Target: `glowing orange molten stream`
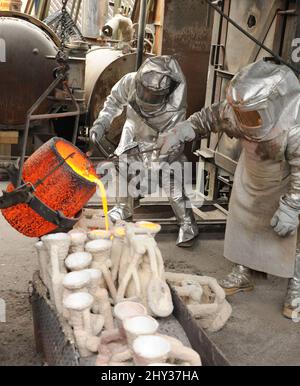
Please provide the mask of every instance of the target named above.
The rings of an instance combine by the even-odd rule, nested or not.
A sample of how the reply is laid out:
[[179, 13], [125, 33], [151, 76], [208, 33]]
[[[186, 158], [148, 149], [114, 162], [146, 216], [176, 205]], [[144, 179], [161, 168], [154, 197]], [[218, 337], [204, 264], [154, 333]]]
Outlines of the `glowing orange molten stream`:
[[74, 149], [63, 142], [57, 142], [56, 147], [61, 156], [65, 159], [67, 158], [66, 163], [71, 167], [74, 172], [89, 181], [94, 183], [98, 185], [100, 191], [102, 202], [105, 219], [106, 232], [109, 228], [108, 211], [108, 207], [106, 191], [102, 182], [97, 176], [94, 171], [90, 169], [89, 165], [85, 159], [79, 154], [75, 153], [72, 157], [68, 158], [73, 152], [74, 154]]

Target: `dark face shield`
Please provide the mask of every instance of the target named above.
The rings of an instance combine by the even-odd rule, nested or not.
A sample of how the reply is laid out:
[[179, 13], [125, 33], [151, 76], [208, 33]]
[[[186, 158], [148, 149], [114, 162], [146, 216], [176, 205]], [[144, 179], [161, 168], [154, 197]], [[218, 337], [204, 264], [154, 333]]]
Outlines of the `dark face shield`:
[[240, 124], [245, 127], [254, 129], [259, 128], [262, 126], [262, 119], [258, 111], [252, 110], [254, 111], [246, 111], [240, 110], [240, 109], [233, 106], [233, 109], [236, 117]]
[[161, 106], [165, 101], [169, 93], [169, 90], [163, 90], [155, 92], [152, 90], [143, 86], [140, 82], [137, 82], [136, 90], [138, 99], [142, 102], [146, 104], [153, 105], [157, 105]]

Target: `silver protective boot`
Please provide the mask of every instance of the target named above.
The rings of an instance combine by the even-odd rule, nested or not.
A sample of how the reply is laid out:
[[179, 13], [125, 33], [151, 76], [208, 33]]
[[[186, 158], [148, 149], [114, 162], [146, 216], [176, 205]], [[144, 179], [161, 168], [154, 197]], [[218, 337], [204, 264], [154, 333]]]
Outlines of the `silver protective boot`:
[[[196, 238], [198, 237], [199, 233], [198, 227], [195, 218], [194, 214], [191, 207], [191, 203], [189, 199], [186, 194], [183, 184], [182, 175], [182, 170], [178, 170], [173, 172], [169, 179], [168, 171], [164, 169], [162, 174], [163, 180], [162, 186], [167, 194], [170, 204], [177, 219], [177, 221], [180, 227], [178, 238], [176, 244], [179, 247], [185, 248], [192, 247]], [[170, 182], [170, 186], [166, 186], [168, 179]], [[184, 161], [184, 156], [181, 159], [182, 164]]]
[[284, 316], [290, 319], [297, 318], [299, 317], [300, 301], [300, 246], [298, 246], [297, 251], [295, 265], [295, 271], [294, 276], [289, 282], [287, 293], [285, 300], [283, 311]]
[[134, 199], [129, 195], [128, 188], [128, 184], [130, 180], [130, 175], [125, 173], [128, 167], [127, 162], [123, 162], [120, 158], [118, 161], [121, 172], [117, 175], [116, 186], [116, 205], [110, 210], [108, 214], [111, 221], [115, 224], [120, 221], [125, 221], [130, 219], [133, 217], [134, 209]]
[[120, 221], [123, 221], [128, 220], [133, 217], [133, 213], [129, 205], [119, 203], [108, 213], [110, 219], [114, 224]]
[[254, 287], [251, 278], [251, 270], [245, 266], [239, 265], [234, 265], [232, 272], [225, 278], [220, 280], [219, 281], [220, 286], [224, 289], [227, 296], [230, 296], [240, 292], [245, 292], [252, 291]]
[[183, 196], [178, 199], [169, 198], [170, 203], [180, 225], [178, 237], [176, 244], [179, 247], [185, 248], [192, 247], [195, 241], [199, 234], [198, 226], [195, 219], [194, 215], [191, 209], [187, 208], [187, 203], [189, 203], [184, 196]]
[[[134, 198], [130, 197], [128, 193], [127, 176], [123, 177], [124, 176], [119, 174], [117, 178], [117, 185], [116, 204], [112, 210], [110, 210], [108, 214], [110, 219], [114, 224], [120, 221], [125, 221], [131, 219], [133, 215], [134, 207]], [[120, 190], [120, 185], [124, 187], [124, 191]], [[126, 194], [124, 195], [122, 194], [126, 189]], [[120, 164], [123, 169], [124, 166]], [[127, 164], [125, 166], [127, 169]]]
[[178, 238], [176, 244], [179, 247], [184, 248], [188, 248], [193, 246], [195, 241], [199, 235], [199, 231], [197, 225], [190, 222], [182, 225], [180, 227]]

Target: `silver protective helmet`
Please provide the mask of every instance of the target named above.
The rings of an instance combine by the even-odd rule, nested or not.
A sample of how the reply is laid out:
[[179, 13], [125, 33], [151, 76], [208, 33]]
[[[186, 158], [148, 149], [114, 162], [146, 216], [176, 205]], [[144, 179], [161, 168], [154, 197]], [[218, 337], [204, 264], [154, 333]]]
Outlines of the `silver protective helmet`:
[[[284, 116], [289, 114], [290, 107], [294, 100], [299, 98], [300, 89], [299, 82], [295, 74], [286, 65], [279, 65], [261, 60], [244, 68], [233, 79], [230, 84], [227, 94], [227, 100], [234, 112], [236, 120], [240, 129], [244, 134], [252, 139], [261, 140], [268, 136], [272, 129], [279, 124], [284, 124]], [[296, 122], [298, 116], [293, 118]], [[292, 117], [290, 116], [287, 120], [289, 121]], [[294, 123], [288, 123], [289, 126]]]
[[143, 64], [136, 75], [136, 101], [141, 109], [148, 112], [153, 111], [157, 111], [165, 105], [170, 95], [174, 90], [176, 86], [181, 80], [177, 79], [178, 75], [174, 70], [174, 59], [169, 56], [158, 56], [156, 57], [148, 58]]

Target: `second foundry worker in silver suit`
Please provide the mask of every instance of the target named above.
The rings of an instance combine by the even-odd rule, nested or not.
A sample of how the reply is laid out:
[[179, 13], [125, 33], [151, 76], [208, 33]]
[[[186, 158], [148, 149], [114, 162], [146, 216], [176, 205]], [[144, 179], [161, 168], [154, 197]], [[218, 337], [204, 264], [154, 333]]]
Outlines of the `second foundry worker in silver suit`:
[[[127, 156], [126, 164], [131, 164], [138, 161], [142, 164], [145, 172], [150, 169], [152, 163], [160, 160], [160, 151], [150, 149], [157, 149], [157, 142], [161, 134], [170, 132], [179, 123], [186, 119], [187, 97], [187, 88], [185, 78], [179, 65], [175, 59], [169, 56], [158, 56], [147, 59], [141, 67], [138, 72], [125, 75], [113, 88], [90, 133], [91, 137], [95, 136], [98, 141], [107, 133], [114, 119], [122, 114], [125, 107], [127, 108], [127, 117], [119, 145], [115, 153], [122, 160], [123, 155]], [[179, 176], [176, 172], [166, 177], [163, 172], [168, 173], [170, 169], [166, 170], [162, 169], [162, 188], [168, 180], [168, 186], [164, 186], [170, 203], [178, 221], [180, 228], [177, 245], [186, 247], [192, 245], [192, 241], [198, 236], [198, 229], [189, 200], [186, 195], [182, 180], [182, 169], [180, 166]], [[129, 219], [133, 213], [133, 199], [128, 192], [124, 197], [117, 197], [117, 205], [110, 211], [110, 217], [113, 222]], [[174, 161], [184, 162], [184, 145], [180, 144], [177, 148], [172, 150], [163, 160], [168, 164]], [[134, 152], [134, 157], [130, 154]]]
[[274, 64], [269, 62], [259, 61], [241, 70], [230, 83], [226, 100], [200, 111], [162, 138], [162, 153], [170, 151], [173, 146], [177, 147], [181, 143], [183, 138], [193, 141], [197, 135], [206, 137], [210, 132], [225, 133], [229, 136], [240, 139], [243, 150], [236, 170], [226, 232], [224, 256], [234, 264], [232, 272], [220, 282], [228, 295], [243, 291], [253, 290], [250, 270], [254, 270], [281, 277], [290, 279], [283, 311], [284, 316], [291, 318], [299, 314], [300, 296], [300, 251], [297, 235], [299, 224], [300, 202], [300, 84], [294, 73], [287, 66]]

